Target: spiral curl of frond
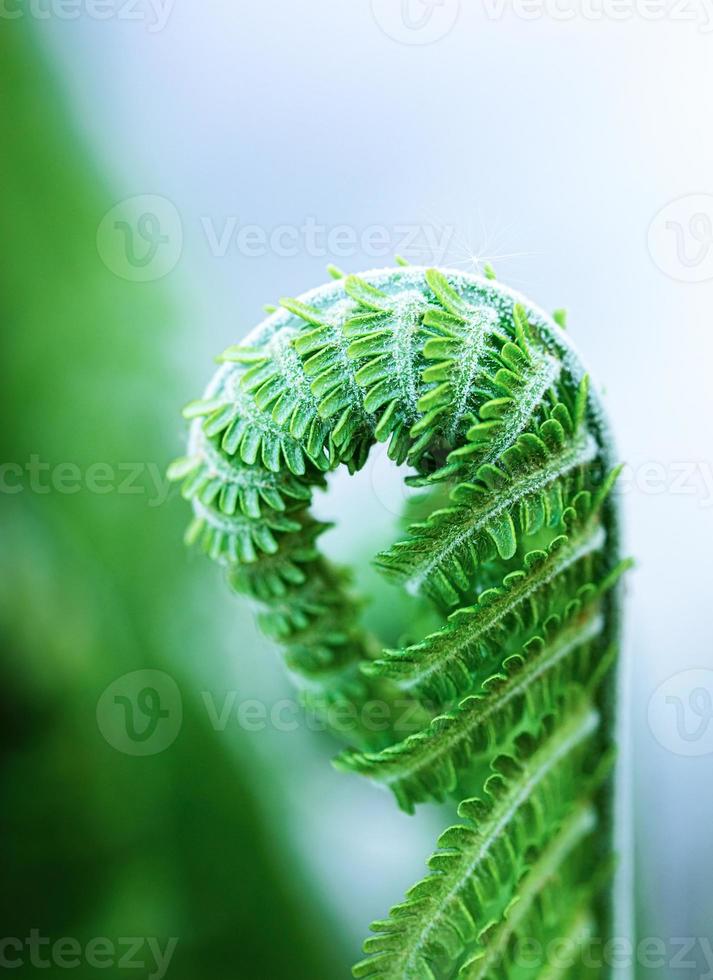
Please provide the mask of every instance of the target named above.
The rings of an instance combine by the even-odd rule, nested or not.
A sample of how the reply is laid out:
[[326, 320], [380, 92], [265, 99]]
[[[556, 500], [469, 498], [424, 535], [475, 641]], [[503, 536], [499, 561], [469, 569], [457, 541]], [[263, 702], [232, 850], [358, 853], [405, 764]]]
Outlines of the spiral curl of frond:
[[[334, 281], [295, 299], [287, 299], [240, 343], [227, 349], [205, 395], [184, 411], [192, 421], [187, 455], [170, 467], [195, 513], [187, 537], [226, 567], [233, 588], [258, 601], [264, 631], [278, 640], [308, 706], [412, 703], [410, 731], [399, 729], [395, 711], [378, 733], [359, 726], [335, 765], [389, 788], [405, 811], [427, 801], [456, 801], [462, 822], [443, 832], [426, 875], [384, 921], [375, 922], [354, 976], [417, 980], [449, 978], [602, 977], [607, 971], [579, 957], [564, 965], [547, 960], [547, 942], [569, 938], [582, 955], [594, 936], [605, 938], [610, 928], [613, 698], [618, 626], [617, 582], [627, 563], [619, 561], [610, 441], [598, 402], [560, 323], [492, 278], [404, 265], [354, 276], [333, 270]], [[312, 493], [337, 466], [358, 472], [376, 442], [388, 443], [389, 458], [414, 470], [408, 482], [423, 489], [419, 515], [403, 538], [375, 559], [384, 574], [439, 610], [440, 628], [416, 643], [388, 651], [361, 627], [348, 572], [326, 560], [318, 541], [326, 526], [309, 513]], [[540, 942], [541, 955], [525, 963], [517, 945], [527, 939]]]

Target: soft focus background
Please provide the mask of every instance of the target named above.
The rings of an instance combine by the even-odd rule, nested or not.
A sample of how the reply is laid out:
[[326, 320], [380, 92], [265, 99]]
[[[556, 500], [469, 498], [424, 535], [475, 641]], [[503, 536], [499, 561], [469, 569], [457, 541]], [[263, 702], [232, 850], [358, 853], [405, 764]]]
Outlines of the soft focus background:
[[[304, 724], [275, 655], [212, 565], [182, 548], [186, 508], [164, 481], [165, 466], [185, 444], [179, 407], [202, 390], [216, 354], [259, 320], [262, 304], [320, 283], [328, 261], [353, 271], [391, 263], [392, 254], [471, 270], [490, 260], [499, 276], [548, 308], [568, 307], [570, 331], [605, 395], [626, 469], [622, 481], [628, 549], [639, 563], [630, 579], [626, 652], [634, 827], [627, 859], [636, 872], [636, 935], [656, 941], [633, 964], [644, 977], [711, 977], [712, 973], [713, 653], [711, 646], [713, 195], [713, 6], [638, 0], [488, 2], [429, 0], [235, 4], [214, 0], [2, 0], [0, 15], [1, 192], [0, 309], [4, 347], [0, 609], [3, 644], [3, 752], [1, 832], [6, 871], [0, 932], [20, 942], [3, 949], [31, 972], [49, 951], [36, 937], [71, 937], [81, 950], [75, 976], [101, 975], [86, 952], [103, 937], [105, 964], [117, 968], [128, 938], [137, 936], [134, 976], [161, 976], [154, 950], [167, 951], [164, 974], [174, 978], [345, 977], [370, 919], [381, 915], [419, 875], [442, 818], [432, 811], [406, 818], [379, 791], [329, 768], [334, 745]], [[370, 554], [390, 538], [403, 495], [382, 454], [357, 479], [337, 481], [319, 507], [342, 524], [330, 537], [334, 555]], [[166, 743], [130, 738], [117, 722], [114, 696], [131, 699], [150, 682], [169, 706]]]

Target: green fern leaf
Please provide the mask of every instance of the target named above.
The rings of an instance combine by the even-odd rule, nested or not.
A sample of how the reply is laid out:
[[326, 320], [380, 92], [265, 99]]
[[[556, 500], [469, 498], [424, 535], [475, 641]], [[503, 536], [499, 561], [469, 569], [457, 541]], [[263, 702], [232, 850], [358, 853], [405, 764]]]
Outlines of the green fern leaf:
[[[239, 344], [229, 347], [203, 397], [185, 410], [192, 424], [187, 453], [170, 468], [195, 513], [187, 536], [227, 567], [232, 588], [259, 603], [261, 626], [284, 647], [286, 662], [308, 707], [330, 720], [331, 708], [350, 709], [355, 722], [336, 765], [389, 787], [404, 810], [431, 800], [455, 799], [462, 823], [444, 832], [427, 874], [374, 930], [354, 975], [395, 980], [518, 980], [592, 976], [585, 962], [522, 961], [517, 949], [523, 938], [569, 938], [583, 945], [610, 930], [612, 712], [619, 613], [618, 582], [629, 563], [620, 561], [611, 451], [600, 406], [556, 315], [554, 320], [500, 283], [488, 266], [484, 278], [399, 262], [396, 267], [355, 276], [330, 266], [331, 283], [293, 299], [285, 299]], [[377, 557], [377, 568], [433, 609], [439, 628], [401, 649], [388, 650], [363, 628], [349, 574], [324, 558], [319, 539], [326, 526], [310, 515], [311, 494], [338, 465], [357, 472], [376, 442], [386, 442], [391, 459], [414, 467], [408, 482], [426, 491], [409, 504], [410, 523], [405, 536]], [[384, 707], [389, 720], [376, 731], [367, 722], [369, 704]], [[408, 727], [396, 705], [408, 704]]]

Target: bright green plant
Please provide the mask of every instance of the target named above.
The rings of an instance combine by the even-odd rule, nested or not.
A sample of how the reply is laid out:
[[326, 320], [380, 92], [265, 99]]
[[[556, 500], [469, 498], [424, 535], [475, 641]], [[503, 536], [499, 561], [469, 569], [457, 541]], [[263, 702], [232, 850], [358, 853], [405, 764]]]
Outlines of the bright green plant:
[[[604, 976], [603, 969], [577, 962], [545, 962], [548, 941], [565, 938], [582, 950], [589, 937], [606, 938], [611, 927], [613, 682], [617, 639], [617, 581], [626, 564], [619, 561], [610, 448], [601, 412], [558, 318], [557, 322], [489, 277], [402, 266], [356, 276], [330, 269], [335, 281], [295, 299], [286, 299], [240, 344], [228, 349], [204, 397], [185, 410], [192, 423], [188, 455], [171, 467], [196, 512], [187, 536], [226, 566], [232, 586], [260, 602], [262, 624], [285, 648], [287, 664], [313, 711], [349, 704], [357, 721], [337, 765], [388, 786], [406, 811], [423, 801], [457, 800], [461, 823], [444, 831], [424, 877], [374, 930], [355, 976], [399, 978], [499, 978]], [[308, 512], [313, 487], [324, 486], [326, 473], [344, 463], [352, 474], [364, 466], [373, 443], [388, 441], [390, 458], [413, 469], [407, 482], [424, 489], [406, 536], [376, 559], [385, 574], [436, 608], [441, 626], [417, 643], [388, 651], [362, 628], [347, 574], [323, 558], [317, 545], [323, 526]], [[374, 704], [392, 719], [388, 731], [369, 723]], [[405, 699], [413, 710], [395, 711]]]

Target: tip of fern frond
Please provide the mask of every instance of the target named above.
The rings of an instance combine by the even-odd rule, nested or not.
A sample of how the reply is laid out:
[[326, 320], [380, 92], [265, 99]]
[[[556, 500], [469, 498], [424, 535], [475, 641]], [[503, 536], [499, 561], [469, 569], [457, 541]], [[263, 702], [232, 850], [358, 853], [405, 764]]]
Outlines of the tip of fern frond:
[[166, 472], [166, 476], [169, 481], [174, 482], [182, 479], [186, 476], [194, 471], [200, 464], [200, 457], [181, 457], [172, 461], [167, 468]]
[[249, 347], [242, 344], [234, 344], [225, 349], [225, 350], [215, 358], [218, 363], [238, 363], [246, 365], [255, 365], [264, 361], [266, 357], [265, 353], [262, 349]]
[[189, 420], [210, 414], [211, 412], [224, 405], [224, 401], [220, 398], [208, 399], [201, 398], [190, 402], [183, 408], [182, 413], [183, 418]]
[[553, 319], [558, 325], [561, 329], [566, 330], [567, 328], [567, 310], [563, 308], [559, 308], [553, 311]]
[[626, 572], [636, 567], [636, 560], [632, 557], [627, 557], [619, 562], [608, 574], [601, 583], [598, 590], [603, 593], [614, 587]]
[[359, 771], [359, 763], [362, 758], [362, 754], [356, 749], [346, 749], [331, 759], [331, 765], [337, 771], [344, 773], [353, 773]]

